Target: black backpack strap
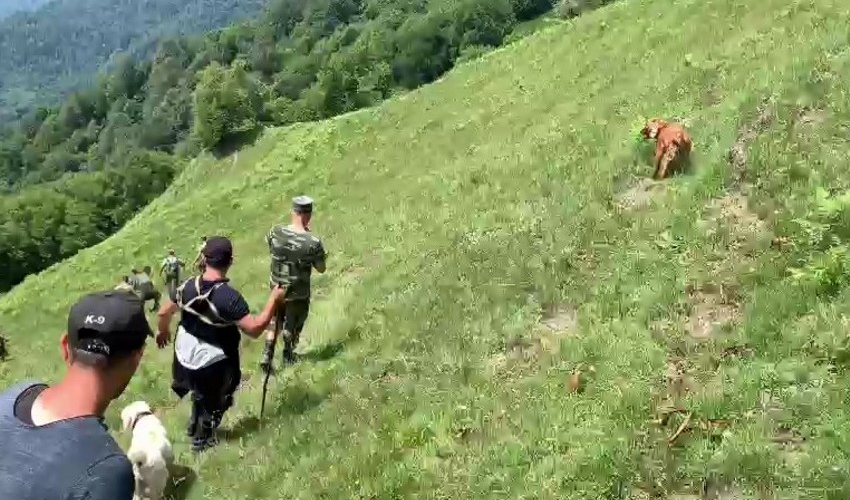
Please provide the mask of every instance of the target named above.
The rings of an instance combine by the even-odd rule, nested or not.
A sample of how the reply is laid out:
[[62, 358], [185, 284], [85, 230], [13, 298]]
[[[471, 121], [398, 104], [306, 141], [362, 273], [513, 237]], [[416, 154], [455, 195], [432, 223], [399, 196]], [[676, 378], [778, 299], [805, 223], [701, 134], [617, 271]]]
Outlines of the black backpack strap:
[[[178, 304], [182, 310], [195, 316], [203, 322], [211, 326], [218, 327], [224, 327], [231, 326], [232, 323], [224, 320], [220, 315], [216, 307], [210, 298], [213, 292], [225, 284], [219, 282], [204, 293], [201, 293], [201, 277], [197, 276], [194, 280], [194, 284], [197, 295], [188, 301], [184, 302], [183, 291], [186, 286], [193, 280], [187, 280], [178, 290]], [[197, 311], [192, 306], [197, 302], [206, 302], [212, 317], [210, 317]]]

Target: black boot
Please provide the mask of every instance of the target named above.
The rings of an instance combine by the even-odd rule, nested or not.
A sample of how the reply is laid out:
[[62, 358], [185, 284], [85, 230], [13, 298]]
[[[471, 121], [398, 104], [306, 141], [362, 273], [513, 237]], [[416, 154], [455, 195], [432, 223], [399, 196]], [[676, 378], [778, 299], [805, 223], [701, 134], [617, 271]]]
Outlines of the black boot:
[[196, 431], [192, 438], [192, 452], [201, 452], [216, 445], [217, 441], [215, 437], [215, 424], [213, 416], [204, 411], [198, 420], [198, 424], [196, 427]]
[[274, 341], [267, 339], [265, 345], [263, 352], [261, 361], [260, 366], [264, 373], [269, 373], [273, 368], [274, 346]]

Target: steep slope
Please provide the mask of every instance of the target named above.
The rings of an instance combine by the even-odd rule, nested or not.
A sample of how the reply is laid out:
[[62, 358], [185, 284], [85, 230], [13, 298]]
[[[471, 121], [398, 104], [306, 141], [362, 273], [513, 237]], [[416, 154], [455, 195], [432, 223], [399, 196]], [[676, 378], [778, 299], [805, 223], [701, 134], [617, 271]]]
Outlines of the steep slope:
[[56, 0], [33, 12], [21, 12], [0, 21], [0, 103], [0, 122], [11, 118], [15, 109], [27, 109], [32, 105], [52, 105], [66, 92], [93, 81], [93, 76], [115, 52], [126, 51], [137, 54], [152, 50], [161, 37], [202, 32], [227, 25], [256, 13], [266, 4], [266, 0], [149, 0], [142, 2], [135, 0]]
[[[306, 191], [318, 200], [314, 228], [331, 251], [330, 272], [316, 280], [317, 296], [302, 348], [307, 359], [272, 382], [270, 418], [259, 424], [259, 344], [245, 344], [245, 384], [226, 423], [225, 444], [200, 458], [191, 457], [181, 430], [188, 409], [169, 394], [169, 352], [151, 349], [121, 405], [141, 396], [161, 409], [179, 449], [178, 463], [195, 471], [174, 490], [175, 498], [550, 498], [555, 499], [848, 498], [848, 432], [845, 324], [850, 302], [845, 275], [849, 177], [846, 173], [849, 53], [846, 48], [850, 6], [837, 0], [668, 2], [626, 0], [576, 21], [556, 26], [459, 68], [437, 83], [373, 109], [326, 122], [268, 131], [253, 145], [226, 159], [202, 158], [190, 165], [171, 189], [111, 239], [24, 282], [0, 300], [0, 324], [11, 340], [12, 360], [0, 364], [0, 386], [22, 378], [60, 376], [53, 353], [69, 305], [81, 292], [113, 284], [128, 267], [154, 261], [172, 244], [187, 258], [199, 234], [224, 233], [234, 238], [237, 256], [231, 278], [258, 306], [265, 295], [267, 260], [262, 238], [269, 225], [283, 217], [290, 197]], [[696, 137], [695, 171], [655, 185], [641, 180], [651, 173], [647, 150], [634, 142], [642, 115], [683, 118]]]

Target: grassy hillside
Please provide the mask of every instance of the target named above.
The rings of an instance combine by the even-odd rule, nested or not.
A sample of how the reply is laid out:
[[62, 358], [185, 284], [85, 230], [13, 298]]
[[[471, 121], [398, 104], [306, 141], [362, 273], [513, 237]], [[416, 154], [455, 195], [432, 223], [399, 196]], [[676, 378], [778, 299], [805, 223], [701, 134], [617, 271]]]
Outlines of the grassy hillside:
[[[197, 472], [175, 489], [175, 498], [271, 499], [275, 498], [842, 499], [850, 497], [850, 431], [846, 328], [850, 305], [844, 240], [850, 232], [848, 153], [849, 4], [838, 0], [667, 2], [626, 0], [570, 23], [552, 27], [458, 68], [441, 81], [379, 107], [326, 122], [268, 131], [253, 145], [226, 159], [201, 158], [188, 168], [170, 190], [111, 239], [21, 284], [0, 300], [0, 326], [11, 338], [12, 359], [0, 365], [0, 386], [25, 378], [58, 378], [56, 341], [70, 304], [81, 292], [113, 284], [129, 266], [156, 261], [171, 244], [188, 258], [199, 234], [228, 233], [237, 245], [233, 280], [258, 308], [265, 297], [267, 258], [262, 239], [269, 225], [283, 218], [291, 196], [307, 191], [318, 200], [314, 226], [331, 254], [329, 273], [316, 280], [317, 296], [302, 348], [307, 360], [277, 377], [270, 390], [272, 416], [259, 426], [259, 342], [244, 345], [246, 382], [223, 426], [231, 429], [223, 446], [195, 459], [181, 431], [189, 407], [169, 394], [169, 352], [150, 348], [139, 374], [108, 418], [116, 426], [119, 407], [141, 396], [161, 409], [178, 448], [178, 463]], [[651, 184], [648, 151], [634, 140], [642, 116], [678, 117], [689, 125], [697, 142], [693, 173]], [[569, 391], [576, 374], [582, 390]]]

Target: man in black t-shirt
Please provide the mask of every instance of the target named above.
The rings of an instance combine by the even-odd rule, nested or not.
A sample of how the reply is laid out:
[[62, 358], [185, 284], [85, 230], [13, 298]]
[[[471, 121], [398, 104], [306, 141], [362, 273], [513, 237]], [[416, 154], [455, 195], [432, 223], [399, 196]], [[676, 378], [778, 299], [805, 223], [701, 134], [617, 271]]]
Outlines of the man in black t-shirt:
[[0, 394], [0, 499], [31, 500], [59, 499], [72, 500], [131, 500], [135, 485], [132, 465], [105, 427], [103, 416], [110, 403], [122, 394], [139, 366], [146, 339], [153, 334], [145, 318], [142, 301], [132, 292], [110, 291], [86, 296], [70, 310], [67, 332], [61, 337], [61, 349], [68, 365], [64, 380], [52, 386], [34, 382], [26, 382]]
[[230, 285], [226, 275], [233, 262], [232, 243], [225, 237], [210, 237], [203, 248], [203, 259], [206, 265], [203, 275], [193, 277], [183, 283], [160, 309], [157, 342], [161, 349], [171, 340], [170, 325], [171, 319], [178, 310], [182, 311], [175, 340], [174, 357], [172, 364], [172, 389], [181, 398], [192, 392], [192, 412], [186, 433], [192, 437], [194, 451], [201, 451], [215, 444], [215, 432], [224, 414], [233, 404], [233, 396], [241, 378], [239, 355], [240, 330], [251, 338], [259, 338], [275, 315], [277, 300], [286, 291], [280, 287], [274, 288], [263, 311], [256, 317], [250, 315], [248, 304], [240, 293]]

